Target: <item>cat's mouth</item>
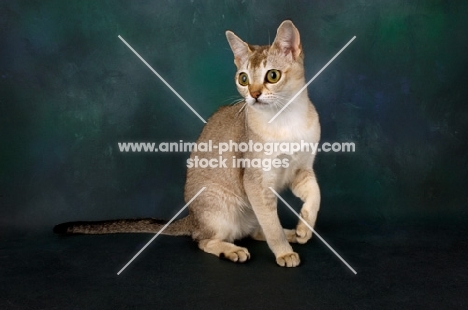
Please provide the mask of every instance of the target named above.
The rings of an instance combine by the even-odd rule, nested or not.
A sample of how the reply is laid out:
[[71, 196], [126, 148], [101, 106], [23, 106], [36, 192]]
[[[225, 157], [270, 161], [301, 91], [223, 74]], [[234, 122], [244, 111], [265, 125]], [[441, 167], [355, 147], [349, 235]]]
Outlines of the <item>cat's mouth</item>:
[[268, 103], [264, 101], [256, 99], [253, 103], [253, 105], [259, 105], [263, 106], [268, 105]]
[[270, 104], [266, 101], [262, 99], [256, 98], [250, 98], [249, 97], [248, 102], [250, 105], [259, 106], [266, 106]]
[[271, 102], [262, 98], [247, 98], [246, 100], [248, 104], [252, 106], [265, 108], [271, 106]]

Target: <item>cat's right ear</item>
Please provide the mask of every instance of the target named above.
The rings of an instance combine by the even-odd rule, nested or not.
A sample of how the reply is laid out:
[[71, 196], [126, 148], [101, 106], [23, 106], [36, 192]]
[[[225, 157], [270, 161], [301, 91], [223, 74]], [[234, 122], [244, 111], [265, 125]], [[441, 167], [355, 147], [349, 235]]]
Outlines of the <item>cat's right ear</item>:
[[227, 32], [226, 30], [226, 36], [229, 44], [234, 55], [234, 62], [238, 68], [248, 59], [250, 51], [248, 44], [243, 41], [232, 32], [228, 30]]
[[272, 48], [279, 50], [283, 55], [294, 60], [298, 58], [302, 54], [302, 49], [300, 41], [300, 36], [298, 30], [290, 20], [285, 20], [278, 28], [276, 37], [273, 44], [272, 43]]

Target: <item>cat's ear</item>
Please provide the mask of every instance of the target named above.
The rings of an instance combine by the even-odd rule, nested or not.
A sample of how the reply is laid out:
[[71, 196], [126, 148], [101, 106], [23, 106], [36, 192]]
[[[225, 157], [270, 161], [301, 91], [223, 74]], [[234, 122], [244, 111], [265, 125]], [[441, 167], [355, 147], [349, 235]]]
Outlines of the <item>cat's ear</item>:
[[301, 55], [302, 49], [299, 32], [292, 22], [289, 20], [287, 20], [282, 22], [282, 23], [278, 28], [276, 37], [271, 47], [277, 49], [287, 57], [292, 57], [292, 60], [295, 60]]
[[230, 31], [226, 31], [226, 36], [229, 44], [233, 52], [234, 56], [234, 62], [239, 69], [241, 65], [244, 62], [248, 59], [250, 51], [248, 44], [243, 41], [232, 32]]

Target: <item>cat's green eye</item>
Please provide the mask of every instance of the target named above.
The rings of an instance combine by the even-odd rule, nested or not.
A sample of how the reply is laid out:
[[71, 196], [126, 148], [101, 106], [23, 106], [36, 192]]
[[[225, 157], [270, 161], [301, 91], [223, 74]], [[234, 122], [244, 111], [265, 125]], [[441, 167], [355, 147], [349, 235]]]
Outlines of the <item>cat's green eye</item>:
[[276, 83], [280, 80], [281, 76], [281, 72], [279, 70], [273, 69], [271, 70], [269, 70], [266, 75], [266, 81], [269, 83]]
[[249, 82], [247, 74], [244, 72], [243, 72], [239, 74], [238, 79], [238, 83], [243, 86], [247, 86]]

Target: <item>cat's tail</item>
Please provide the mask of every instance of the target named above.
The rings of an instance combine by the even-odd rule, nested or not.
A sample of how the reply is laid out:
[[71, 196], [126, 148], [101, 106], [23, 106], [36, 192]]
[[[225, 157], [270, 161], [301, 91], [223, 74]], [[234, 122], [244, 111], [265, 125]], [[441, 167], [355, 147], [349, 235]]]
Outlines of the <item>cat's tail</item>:
[[[141, 219], [121, 219], [117, 220], [69, 222], [57, 225], [53, 228], [53, 232], [59, 234], [103, 234], [126, 233], [158, 233], [163, 228], [167, 221], [150, 218], [145, 218]], [[192, 232], [192, 228], [190, 216], [189, 216], [173, 222], [160, 233], [160, 234], [178, 236], [191, 236]]]

